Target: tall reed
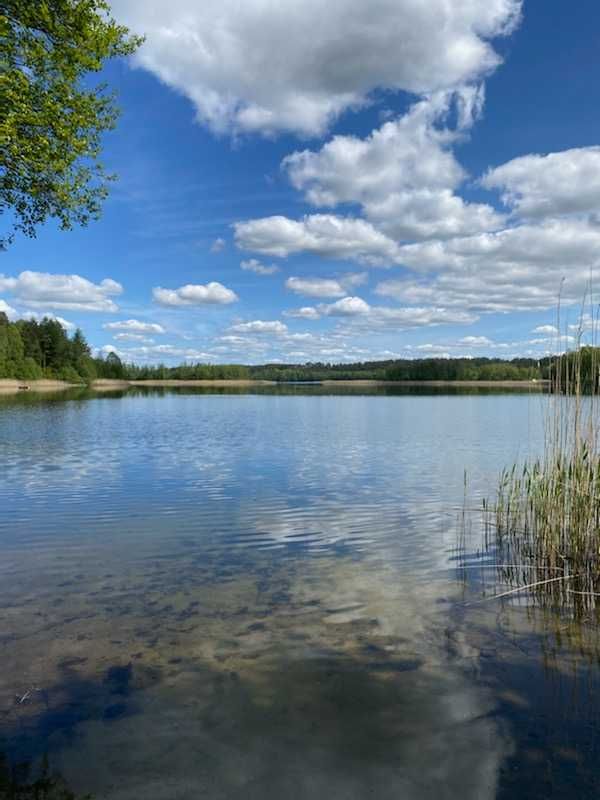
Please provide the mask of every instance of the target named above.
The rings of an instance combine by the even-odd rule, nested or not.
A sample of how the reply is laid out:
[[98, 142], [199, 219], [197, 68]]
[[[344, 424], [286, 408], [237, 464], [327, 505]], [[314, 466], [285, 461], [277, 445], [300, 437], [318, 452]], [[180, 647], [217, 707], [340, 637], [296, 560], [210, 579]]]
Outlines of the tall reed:
[[588, 608], [600, 600], [600, 431], [598, 416], [600, 349], [582, 345], [582, 327], [579, 328], [575, 348], [555, 357], [551, 369], [551, 389], [545, 421], [545, 442], [542, 456], [519, 467], [515, 464], [501, 473], [495, 504], [484, 504], [487, 539], [495, 543], [499, 563], [514, 565], [503, 570], [502, 579], [511, 585], [518, 584], [525, 574], [529, 575], [533, 591], [543, 599]]

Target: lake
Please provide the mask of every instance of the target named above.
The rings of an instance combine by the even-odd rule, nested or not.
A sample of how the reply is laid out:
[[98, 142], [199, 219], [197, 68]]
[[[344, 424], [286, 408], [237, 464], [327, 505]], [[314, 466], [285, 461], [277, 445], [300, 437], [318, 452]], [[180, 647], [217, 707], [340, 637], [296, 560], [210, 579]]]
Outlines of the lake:
[[506, 589], [483, 537], [478, 509], [484, 496], [492, 495], [501, 467], [542, 452], [545, 396], [537, 393], [418, 391], [286, 387], [251, 391], [157, 390], [0, 398], [0, 747], [12, 761], [38, 763], [45, 754], [76, 794], [112, 799], [317, 800], [596, 798], [599, 791], [598, 648], [596, 619], [572, 620], [564, 610], [538, 606], [527, 593], [492, 598]]

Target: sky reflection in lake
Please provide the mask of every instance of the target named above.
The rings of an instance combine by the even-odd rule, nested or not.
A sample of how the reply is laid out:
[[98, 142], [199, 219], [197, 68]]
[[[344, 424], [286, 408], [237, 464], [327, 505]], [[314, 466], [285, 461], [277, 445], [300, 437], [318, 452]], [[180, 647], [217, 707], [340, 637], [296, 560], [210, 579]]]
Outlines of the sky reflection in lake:
[[[309, 392], [303, 395], [178, 393], [92, 397], [64, 401], [4, 399], [0, 407], [0, 444], [3, 462], [0, 527], [0, 732], [12, 757], [36, 759], [45, 751], [75, 789], [113, 800], [140, 798], [453, 798], [594, 796], [595, 704], [587, 702], [569, 716], [566, 702], [546, 702], [557, 675], [574, 698], [573, 671], [596, 680], [592, 642], [556, 644], [556, 631], [518, 603], [482, 603], [479, 576], [464, 582], [457, 566], [456, 518], [463, 499], [463, 471], [467, 468], [474, 497], [489, 488], [502, 465], [540, 450], [542, 397], [535, 395], [398, 396], [367, 394], [335, 396]], [[566, 735], [557, 734], [552, 722], [567, 716]]]

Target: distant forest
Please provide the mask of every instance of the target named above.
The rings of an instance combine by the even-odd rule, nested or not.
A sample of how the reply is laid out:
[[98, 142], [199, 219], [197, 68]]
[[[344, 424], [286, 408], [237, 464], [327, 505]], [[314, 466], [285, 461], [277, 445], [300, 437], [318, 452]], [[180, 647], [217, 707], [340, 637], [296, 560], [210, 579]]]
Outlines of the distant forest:
[[250, 379], [276, 381], [367, 380], [396, 381], [530, 380], [550, 377], [554, 360], [550, 358], [539, 360], [521, 358], [509, 360], [477, 358], [394, 360], [344, 364], [308, 363], [300, 365], [286, 364], [271, 364], [251, 366], [239, 365], [188, 364], [172, 367], [163, 365], [149, 366], [123, 363], [116, 353], [110, 353], [106, 358], [94, 357], [82, 331], [77, 329], [71, 337], [59, 322], [51, 318], [11, 321], [0, 311], [0, 377], [27, 380], [46, 378], [87, 383], [99, 378], [131, 380], [172, 379], [186, 380], [201, 379]]

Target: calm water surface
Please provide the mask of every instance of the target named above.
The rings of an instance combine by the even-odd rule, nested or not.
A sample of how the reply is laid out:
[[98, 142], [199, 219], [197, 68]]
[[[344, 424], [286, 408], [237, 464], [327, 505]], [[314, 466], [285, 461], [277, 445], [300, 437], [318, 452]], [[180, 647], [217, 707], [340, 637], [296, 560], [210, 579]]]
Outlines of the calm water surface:
[[386, 392], [331, 394], [307, 388], [253, 393], [172, 392], [0, 398], [0, 747], [11, 759], [37, 762], [45, 753], [75, 791], [113, 800], [274, 799], [379, 800], [597, 797], [599, 760], [596, 619], [576, 625], [559, 610], [537, 609], [527, 594], [491, 601], [502, 589], [491, 552], [484, 553], [477, 513], [468, 519], [466, 538], [459, 536], [465, 469], [469, 479], [469, 506], [490, 492], [502, 466], [541, 452], [544, 397], [536, 394], [406, 394]]

